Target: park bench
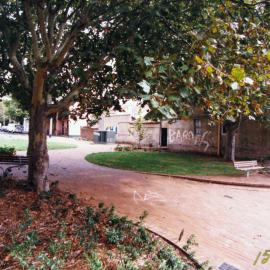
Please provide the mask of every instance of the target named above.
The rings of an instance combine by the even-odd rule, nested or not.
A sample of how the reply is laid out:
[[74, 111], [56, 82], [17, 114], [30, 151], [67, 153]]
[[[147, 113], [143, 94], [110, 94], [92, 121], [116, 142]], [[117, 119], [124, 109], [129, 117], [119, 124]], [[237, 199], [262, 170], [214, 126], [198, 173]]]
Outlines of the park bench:
[[0, 165], [7, 165], [4, 167], [0, 166], [0, 168], [2, 171], [2, 177], [0, 178], [4, 179], [10, 174], [13, 168], [20, 168], [24, 166], [28, 165], [28, 156], [19, 156], [13, 155], [15, 156], [9, 155], [1, 155], [0, 153]]
[[234, 162], [234, 167], [239, 170], [245, 171], [247, 176], [248, 178], [250, 174], [250, 171], [257, 171], [265, 168], [263, 167], [258, 165], [258, 164], [257, 160], [253, 160], [249, 161], [240, 161]]
[[263, 163], [263, 165], [265, 169], [265, 173], [270, 174], [270, 160], [265, 160]]

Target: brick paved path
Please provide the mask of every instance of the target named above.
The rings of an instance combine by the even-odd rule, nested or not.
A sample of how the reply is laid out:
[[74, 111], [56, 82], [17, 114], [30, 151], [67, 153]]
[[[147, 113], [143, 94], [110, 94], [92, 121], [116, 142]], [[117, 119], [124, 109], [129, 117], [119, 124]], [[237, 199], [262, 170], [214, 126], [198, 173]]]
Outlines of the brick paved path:
[[[50, 180], [59, 180], [61, 188], [77, 194], [81, 197], [93, 203], [103, 202], [108, 205], [114, 204], [118, 212], [131, 218], [137, 218], [145, 209], [150, 213], [146, 221], [146, 225], [173, 241], [177, 242], [180, 231], [184, 228], [184, 236], [195, 234], [200, 245], [197, 249], [197, 259], [202, 260], [209, 259], [212, 265], [218, 266], [225, 262], [229, 263], [242, 270], [270, 270], [270, 262], [264, 265], [260, 264], [256, 266], [252, 265], [258, 253], [270, 248], [270, 189], [260, 189], [199, 183], [167, 177], [145, 175], [131, 172], [100, 167], [84, 161], [84, 156], [92, 152], [109, 151], [113, 150], [113, 145], [90, 145], [85, 142], [80, 142], [78, 149], [51, 151], [51, 157]], [[254, 179], [249, 181], [257, 181]]]

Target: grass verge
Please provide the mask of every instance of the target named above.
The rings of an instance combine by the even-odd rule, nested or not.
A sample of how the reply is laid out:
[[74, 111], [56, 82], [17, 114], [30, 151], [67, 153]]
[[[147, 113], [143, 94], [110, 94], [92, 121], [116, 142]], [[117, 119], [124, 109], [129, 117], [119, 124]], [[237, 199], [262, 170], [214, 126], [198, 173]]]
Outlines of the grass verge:
[[[16, 151], [23, 151], [27, 150], [28, 142], [28, 140], [26, 139], [17, 139], [1, 138], [0, 142], [0, 146], [2, 147], [4, 146], [11, 147], [15, 147]], [[64, 149], [76, 148], [77, 147], [75, 144], [62, 142], [50, 141], [49, 139], [48, 144], [48, 148], [49, 150]]]
[[161, 152], [106, 152], [104, 153], [96, 153], [87, 155], [86, 160], [92, 163], [99, 165], [115, 168], [138, 171], [158, 173], [181, 175], [199, 175], [197, 176], [223, 175], [232, 176], [237, 175], [241, 175], [241, 172], [237, 171], [230, 162], [225, 162], [217, 158], [194, 154]]

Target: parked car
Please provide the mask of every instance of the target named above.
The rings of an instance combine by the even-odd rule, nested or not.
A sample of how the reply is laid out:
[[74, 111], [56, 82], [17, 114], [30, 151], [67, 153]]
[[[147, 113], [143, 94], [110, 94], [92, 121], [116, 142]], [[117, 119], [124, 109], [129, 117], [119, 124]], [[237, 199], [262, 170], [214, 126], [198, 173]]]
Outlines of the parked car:
[[22, 133], [23, 131], [23, 129], [22, 125], [13, 123], [9, 123], [11, 124], [8, 124], [8, 127], [7, 125], [4, 131], [5, 131], [13, 133]]
[[23, 125], [16, 125], [15, 128], [15, 132], [18, 133], [23, 133]]
[[2, 131], [7, 131], [8, 126], [3, 125], [1, 128]]

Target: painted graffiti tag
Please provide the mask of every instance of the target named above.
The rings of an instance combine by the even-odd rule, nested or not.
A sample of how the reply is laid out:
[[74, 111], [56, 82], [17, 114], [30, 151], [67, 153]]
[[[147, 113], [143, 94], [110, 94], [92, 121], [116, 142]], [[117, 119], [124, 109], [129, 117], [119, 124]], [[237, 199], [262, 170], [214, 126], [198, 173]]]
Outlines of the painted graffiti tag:
[[164, 197], [158, 193], [156, 192], [147, 191], [146, 193], [140, 193], [136, 191], [134, 191], [133, 194], [133, 201], [134, 199], [135, 203], [142, 202], [153, 201], [160, 202], [164, 202], [166, 201]]
[[173, 143], [177, 143], [182, 144], [182, 143], [187, 144], [198, 146], [204, 146], [204, 151], [207, 151], [210, 146], [210, 144], [206, 137], [211, 134], [211, 131], [206, 131], [201, 135], [194, 135], [193, 131], [189, 130], [173, 129], [169, 129], [169, 142], [173, 144]]

